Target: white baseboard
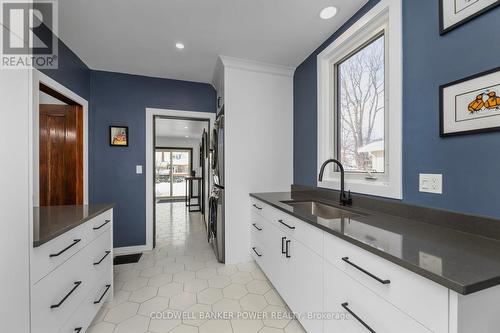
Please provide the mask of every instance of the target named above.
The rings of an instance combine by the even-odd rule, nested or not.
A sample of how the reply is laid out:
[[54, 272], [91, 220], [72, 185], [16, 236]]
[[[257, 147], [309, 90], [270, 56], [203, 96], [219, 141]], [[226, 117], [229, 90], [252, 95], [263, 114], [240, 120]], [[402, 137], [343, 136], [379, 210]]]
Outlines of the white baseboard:
[[122, 255], [133, 254], [152, 250], [150, 247], [149, 249], [147, 245], [140, 245], [138, 246], [122, 247], [114, 248], [113, 251], [114, 256], [118, 255]]

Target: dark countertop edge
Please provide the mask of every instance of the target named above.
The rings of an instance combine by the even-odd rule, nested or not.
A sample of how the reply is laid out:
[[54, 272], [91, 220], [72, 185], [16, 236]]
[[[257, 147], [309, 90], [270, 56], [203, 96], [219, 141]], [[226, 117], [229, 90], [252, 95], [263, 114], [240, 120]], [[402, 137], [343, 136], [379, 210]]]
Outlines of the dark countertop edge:
[[[35, 241], [33, 241], [33, 247], [35, 248], [40, 246], [48, 242], [69, 231], [80, 225], [101, 214], [115, 207], [116, 206], [115, 202], [110, 204], [106, 204], [100, 209], [94, 212], [88, 216], [71, 224], [66, 227], [59, 230], [46, 239]], [[39, 207], [34, 207], [37, 208], [41, 208]]]
[[437, 275], [433, 273], [387, 253], [379, 250], [366, 244], [337, 232], [327, 227], [308, 220], [302, 216], [291, 211], [286, 210], [270, 201], [260, 197], [258, 193], [250, 193], [249, 195], [254, 198], [263, 202], [264, 202], [277, 209], [295, 217], [313, 226], [363, 249], [374, 254], [430, 280], [437, 283], [462, 295], [468, 295], [500, 284], [500, 275], [499, 277], [483, 281], [469, 285], [464, 285], [452, 280]]

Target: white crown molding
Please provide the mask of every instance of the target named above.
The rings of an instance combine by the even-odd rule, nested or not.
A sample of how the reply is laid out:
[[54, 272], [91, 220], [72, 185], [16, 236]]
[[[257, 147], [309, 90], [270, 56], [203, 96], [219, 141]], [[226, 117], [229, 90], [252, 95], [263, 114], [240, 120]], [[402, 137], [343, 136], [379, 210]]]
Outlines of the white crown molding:
[[219, 58], [222, 64], [226, 68], [230, 68], [241, 69], [250, 71], [266, 73], [285, 76], [289, 77], [293, 77], [296, 67], [291, 67], [266, 63], [252, 60], [224, 56], [220, 55]]

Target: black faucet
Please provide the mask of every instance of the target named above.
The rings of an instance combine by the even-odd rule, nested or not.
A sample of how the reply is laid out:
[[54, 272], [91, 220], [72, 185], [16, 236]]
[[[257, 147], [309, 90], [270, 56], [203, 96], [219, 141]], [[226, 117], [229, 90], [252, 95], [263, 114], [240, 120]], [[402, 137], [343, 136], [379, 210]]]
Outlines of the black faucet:
[[341, 162], [335, 159], [327, 159], [322, 165], [320, 169], [319, 177], [319, 181], [322, 181], [323, 177], [324, 170], [327, 164], [334, 162], [339, 167], [341, 175], [341, 181], [340, 200], [340, 204], [343, 206], [351, 206], [352, 204], [352, 199], [350, 191], [350, 189], [348, 193], [346, 197], [346, 195], [344, 187], [345, 170]]

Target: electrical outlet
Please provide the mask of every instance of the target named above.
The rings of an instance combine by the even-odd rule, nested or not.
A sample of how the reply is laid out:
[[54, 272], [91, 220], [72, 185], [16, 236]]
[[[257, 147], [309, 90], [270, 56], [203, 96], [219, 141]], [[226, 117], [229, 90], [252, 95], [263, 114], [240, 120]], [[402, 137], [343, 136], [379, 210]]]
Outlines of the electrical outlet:
[[137, 165], [136, 168], [136, 174], [142, 174], [143, 172], [143, 170], [142, 165]]
[[419, 177], [419, 191], [422, 192], [433, 193], [438, 194], [442, 194], [442, 174], [420, 174]]

